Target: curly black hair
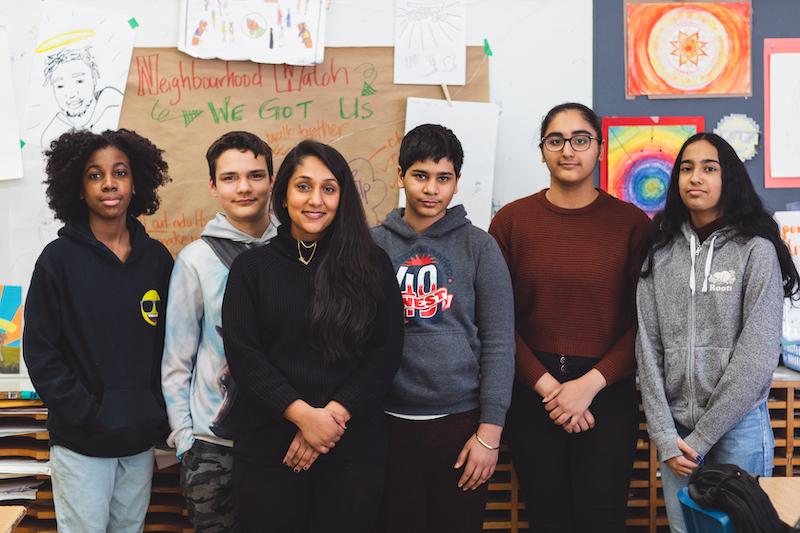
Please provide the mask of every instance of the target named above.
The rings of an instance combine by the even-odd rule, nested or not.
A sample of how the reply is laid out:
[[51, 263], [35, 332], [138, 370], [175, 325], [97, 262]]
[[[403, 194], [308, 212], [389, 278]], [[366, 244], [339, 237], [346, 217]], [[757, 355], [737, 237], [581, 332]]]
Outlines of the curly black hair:
[[140, 215], [150, 215], [156, 212], [160, 203], [156, 190], [171, 180], [168, 174], [168, 166], [163, 157], [163, 150], [159, 149], [148, 139], [131, 130], [121, 129], [117, 130], [107, 130], [99, 134], [88, 131], [69, 131], [51, 142], [49, 149], [43, 152], [47, 159], [46, 168], [46, 193], [49, 207], [54, 211], [55, 217], [64, 222], [85, 218], [88, 214], [88, 209], [81, 197], [83, 174], [86, 162], [96, 150], [112, 146], [125, 153], [130, 162], [135, 191], [128, 208], [128, 215], [136, 217]]

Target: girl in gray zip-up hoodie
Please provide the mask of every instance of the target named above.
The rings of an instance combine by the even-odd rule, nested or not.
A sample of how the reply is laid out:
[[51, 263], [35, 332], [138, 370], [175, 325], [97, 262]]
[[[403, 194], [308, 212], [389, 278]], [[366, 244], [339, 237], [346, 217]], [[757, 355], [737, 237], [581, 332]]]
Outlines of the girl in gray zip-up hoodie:
[[657, 230], [637, 291], [638, 331], [636, 349], [640, 382], [650, 438], [658, 449], [668, 517], [673, 533], [686, 531], [676, 493], [687, 485], [689, 473], [701, 462], [734, 463], [756, 475], [771, 475], [774, 443], [766, 402], [779, 353], [783, 298], [797, 292], [798, 276], [785, 245], [781, 242], [777, 226], [763, 207], [740, 160], [727, 142], [712, 133], [701, 133], [689, 138], [681, 149], [672, 172], [665, 209], [655, 219]]

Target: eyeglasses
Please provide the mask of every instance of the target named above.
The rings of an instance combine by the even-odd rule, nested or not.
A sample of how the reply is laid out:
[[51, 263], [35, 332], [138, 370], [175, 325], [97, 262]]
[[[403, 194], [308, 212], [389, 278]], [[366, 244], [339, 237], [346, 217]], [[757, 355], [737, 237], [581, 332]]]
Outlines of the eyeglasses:
[[588, 150], [590, 148], [592, 140], [599, 140], [599, 139], [590, 135], [580, 134], [569, 138], [565, 138], [558, 135], [554, 135], [542, 138], [541, 141], [542, 145], [549, 151], [556, 152], [562, 151], [567, 142], [568, 142], [573, 150], [579, 152]]

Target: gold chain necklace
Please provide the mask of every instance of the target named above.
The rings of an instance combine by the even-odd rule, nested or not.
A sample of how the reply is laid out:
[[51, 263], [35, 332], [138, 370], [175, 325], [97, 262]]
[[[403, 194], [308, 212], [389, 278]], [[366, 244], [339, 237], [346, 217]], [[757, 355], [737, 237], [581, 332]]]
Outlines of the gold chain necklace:
[[[313, 242], [311, 245], [307, 245], [301, 240], [297, 240], [298, 260], [302, 263], [307, 266], [312, 260], [315, 254], [317, 247], [317, 241]], [[307, 260], [303, 255], [301, 246], [307, 250], [312, 250], [310, 255]]]

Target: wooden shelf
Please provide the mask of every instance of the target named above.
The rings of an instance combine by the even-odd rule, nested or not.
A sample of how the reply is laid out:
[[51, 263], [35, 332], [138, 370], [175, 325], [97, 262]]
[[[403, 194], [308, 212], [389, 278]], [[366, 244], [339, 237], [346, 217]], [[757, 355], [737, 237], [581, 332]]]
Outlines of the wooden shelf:
[[[630, 484], [630, 495], [626, 525], [627, 533], [668, 533], [668, 526], [659, 476], [656, 451], [647, 438], [645, 417], [641, 410], [633, 479]], [[775, 381], [770, 392], [769, 410], [776, 436], [775, 475], [800, 476], [800, 449], [795, 460], [795, 447], [800, 448], [800, 381]], [[484, 530], [514, 533], [528, 530], [524, 502], [520, 500], [519, 483], [510, 458], [510, 449], [503, 444], [495, 474], [489, 485], [490, 497], [484, 522]], [[192, 533], [179, 483], [179, 467], [173, 466], [155, 472], [150, 503], [144, 530], [148, 532], [177, 533]], [[27, 514], [15, 531], [19, 533], [56, 533], [55, 516], [49, 479], [45, 476], [36, 477], [47, 481], [40, 487], [35, 501], [22, 502], [28, 509]], [[0, 456], [30, 457], [45, 461], [49, 455], [46, 432], [37, 432], [27, 435], [0, 439]], [[13, 424], [15, 420], [46, 420], [46, 414], [20, 415], [3, 411], [4, 401], [0, 401], [0, 426]], [[15, 402], [14, 407], [34, 407], [42, 402]]]

